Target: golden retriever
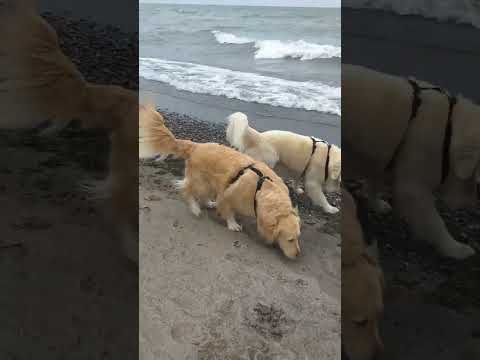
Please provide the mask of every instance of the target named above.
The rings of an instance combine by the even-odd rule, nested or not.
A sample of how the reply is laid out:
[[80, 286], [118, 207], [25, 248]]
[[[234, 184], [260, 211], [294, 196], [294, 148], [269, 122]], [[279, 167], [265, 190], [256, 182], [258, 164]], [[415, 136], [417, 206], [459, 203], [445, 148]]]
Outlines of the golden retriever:
[[33, 1], [24, 0], [20, 1], [6, 1], [0, 5], [0, 127], [4, 129], [20, 129], [33, 128], [48, 119], [58, 123], [73, 119], [79, 119], [86, 127], [101, 127], [109, 130], [111, 134], [111, 148], [109, 174], [106, 185], [98, 187], [100, 198], [110, 198], [115, 232], [122, 240], [125, 251], [131, 260], [138, 262], [138, 163], [137, 152], [138, 130], [138, 93], [117, 86], [97, 85], [85, 81], [69, 58], [61, 51], [56, 32], [43, 18], [38, 15]]
[[[300, 220], [297, 212], [292, 205], [287, 187], [282, 180], [265, 164], [228, 147], [214, 143], [197, 143], [187, 140], [176, 139], [169, 129], [165, 126], [162, 116], [151, 107], [141, 106], [140, 113], [140, 135], [139, 152], [141, 157], [151, 157], [159, 153], [175, 155], [186, 160], [185, 178], [179, 184], [183, 195], [193, 214], [199, 216], [201, 212], [200, 205], [211, 207], [215, 206], [221, 218], [226, 221], [228, 228], [233, 231], [240, 231], [241, 227], [234, 218], [236, 214], [256, 218], [258, 231], [269, 244], [277, 243], [287, 258], [296, 258], [300, 253], [299, 239], [300, 233]], [[210, 199], [215, 199], [213, 205]]]
[[379, 358], [383, 352], [383, 344], [379, 334], [379, 324], [383, 311], [383, 274], [375, 258], [368, 253], [361, 225], [357, 216], [357, 208], [352, 196], [347, 190], [343, 190], [342, 207], [342, 344], [343, 350], [350, 360], [371, 360]]
[[[229, 143], [240, 151], [259, 161], [263, 161], [273, 169], [279, 162], [298, 175], [304, 181], [307, 195], [312, 199], [313, 203], [319, 206], [327, 213], [337, 213], [339, 209], [329, 204], [323, 191], [330, 192], [336, 192], [340, 190], [341, 174], [341, 149], [335, 145], [331, 145], [321, 140], [287, 131], [276, 130], [259, 132], [249, 126], [248, 119], [245, 114], [237, 112], [229, 116], [226, 136]], [[299, 188], [296, 192], [303, 192]]]
[[[435, 206], [434, 190], [439, 190], [447, 205], [453, 208], [473, 206], [478, 198], [475, 174], [480, 169], [480, 107], [462, 97], [457, 97], [456, 102], [446, 92], [429, 84], [389, 75], [356, 65], [342, 65], [342, 145], [348, 152], [345, 162], [344, 177], [365, 177], [373, 188], [370, 193], [374, 194], [386, 175], [393, 177], [394, 208], [407, 222], [414, 236], [433, 245], [442, 255], [457, 259], [464, 259], [474, 254], [475, 250], [466, 244], [456, 241], [449, 233]], [[376, 208], [388, 210], [389, 205], [375, 198]], [[425, 88], [415, 92], [416, 85]]]

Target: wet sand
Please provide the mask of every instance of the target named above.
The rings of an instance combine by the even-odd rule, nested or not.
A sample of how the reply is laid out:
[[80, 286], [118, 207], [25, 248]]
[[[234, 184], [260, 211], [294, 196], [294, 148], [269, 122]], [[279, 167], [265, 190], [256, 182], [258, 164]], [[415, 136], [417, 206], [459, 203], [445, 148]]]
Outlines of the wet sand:
[[241, 101], [224, 97], [190, 93], [185, 91], [179, 91], [171, 86], [157, 82], [140, 78], [140, 101], [150, 100], [162, 108], [192, 117], [219, 124], [225, 123], [227, 116], [235, 112], [240, 111], [248, 115], [251, 125], [259, 130], [265, 130], [278, 129], [292, 131], [309, 136], [315, 136], [332, 143], [340, 145], [341, 139], [340, 132], [341, 120], [339, 116], [311, 111], [272, 106]]

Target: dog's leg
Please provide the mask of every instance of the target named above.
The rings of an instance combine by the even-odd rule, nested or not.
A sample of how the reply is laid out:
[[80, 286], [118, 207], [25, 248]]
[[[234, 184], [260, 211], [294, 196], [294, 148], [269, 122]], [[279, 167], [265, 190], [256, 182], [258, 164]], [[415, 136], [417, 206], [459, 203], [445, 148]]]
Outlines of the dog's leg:
[[292, 183], [294, 190], [295, 188], [295, 192], [297, 195], [301, 195], [304, 194], [304, 191], [301, 186], [301, 181], [297, 180], [293, 180], [293, 183]]
[[175, 187], [182, 192], [182, 194], [190, 209], [193, 214], [198, 217], [201, 213], [201, 209], [199, 204], [198, 202], [193, 195], [193, 188], [190, 181], [186, 178], [185, 179], [175, 182]]
[[199, 204], [193, 196], [189, 195], [185, 196], [185, 197], [191, 211], [194, 215], [198, 217], [201, 213], [201, 209]]
[[333, 214], [339, 212], [339, 209], [329, 204], [326, 198], [322, 188], [320, 184], [314, 180], [306, 180], [305, 187], [308, 195], [312, 200], [314, 204], [321, 207], [326, 213]]
[[410, 184], [403, 182], [396, 185], [394, 189], [394, 193], [395, 209], [399, 211], [399, 215], [405, 218], [412, 231], [414, 236], [431, 244], [444, 256], [459, 259], [464, 259], [476, 253], [471, 247], [465, 244], [458, 242], [452, 238], [447, 229], [435, 206], [435, 200], [430, 190], [414, 184]]
[[222, 196], [218, 196], [216, 203], [217, 207], [217, 211], [220, 217], [226, 221], [228, 229], [232, 231], [238, 232], [242, 230], [242, 226], [236, 221], [234, 212], [232, 208], [229, 204], [228, 197], [228, 189], [227, 193]]

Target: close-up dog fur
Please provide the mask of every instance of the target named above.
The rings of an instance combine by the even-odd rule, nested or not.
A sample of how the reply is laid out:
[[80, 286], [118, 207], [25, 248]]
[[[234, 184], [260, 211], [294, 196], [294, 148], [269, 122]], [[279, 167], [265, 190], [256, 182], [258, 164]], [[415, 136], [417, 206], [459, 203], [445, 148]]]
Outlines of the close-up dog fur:
[[138, 262], [138, 219], [137, 206], [138, 160], [137, 155], [138, 97], [137, 93], [118, 86], [92, 84], [84, 80], [74, 64], [61, 50], [56, 32], [37, 12], [34, 0], [4, 1], [0, 7], [0, 106], [1, 110], [0, 125], [1, 129], [30, 129], [36, 127], [46, 120], [53, 122], [55, 129], [71, 119], [78, 119], [87, 127], [103, 128], [110, 132], [111, 148], [109, 174], [105, 183], [93, 187], [96, 197], [110, 199], [112, 218], [112, 227], [117, 236], [121, 238], [125, 252], [132, 261]]
[[342, 189], [342, 342], [343, 352], [348, 360], [367, 360], [380, 358], [383, 353], [383, 343], [379, 333], [379, 324], [381, 320], [383, 311], [383, 297], [384, 281], [382, 271], [375, 256], [367, 246], [361, 222], [359, 220], [357, 206], [352, 196], [346, 189]]
[[329, 204], [323, 192], [336, 192], [340, 190], [341, 174], [341, 149], [335, 145], [331, 145], [319, 139], [301, 135], [287, 131], [274, 130], [259, 132], [249, 126], [248, 119], [245, 114], [237, 112], [228, 117], [229, 124], [226, 133], [227, 140], [233, 147], [257, 160], [264, 162], [273, 169], [279, 162], [298, 176], [298, 180], [304, 180], [306, 193], [312, 200], [314, 204], [321, 207], [328, 214], [338, 213], [339, 209]]
[[152, 107], [142, 106], [140, 112], [140, 134], [139, 153], [142, 158], [152, 157], [158, 154], [172, 154], [186, 160], [185, 178], [178, 184], [186, 201], [194, 215], [199, 216], [201, 212], [201, 206], [216, 207], [218, 213], [231, 231], [240, 231], [241, 227], [234, 218], [236, 214], [256, 218], [258, 231], [269, 244], [277, 243], [287, 257], [296, 258], [300, 253], [299, 237], [300, 233], [300, 221], [297, 210], [293, 207], [289, 195], [289, 191], [283, 180], [279, 177], [265, 164], [228, 147], [214, 143], [197, 143], [187, 140], [176, 139], [164, 123], [162, 116]]
[[474, 249], [468, 245], [457, 241], [451, 236], [436, 208], [434, 192], [438, 190], [446, 205], [453, 209], [473, 206], [478, 199], [476, 178], [480, 163], [480, 107], [462, 96], [454, 97], [442, 89], [416, 80], [389, 75], [354, 65], [343, 65], [342, 70], [342, 122], [342, 144], [349, 154], [345, 160], [344, 179], [365, 178], [368, 183], [371, 202], [375, 208], [384, 211], [389, 210], [389, 205], [376, 197], [386, 178], [391, 178], [393, 187], [393, 209], [407, 222], [415, 238], [428, 242], [443, 256], [459, 259], [464, 259], [474, 254]]

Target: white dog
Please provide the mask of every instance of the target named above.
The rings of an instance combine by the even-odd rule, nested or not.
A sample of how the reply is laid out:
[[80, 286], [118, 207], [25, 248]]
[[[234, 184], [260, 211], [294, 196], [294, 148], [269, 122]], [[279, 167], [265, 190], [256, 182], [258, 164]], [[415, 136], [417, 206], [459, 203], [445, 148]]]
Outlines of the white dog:
[[226, 133], [227, 140], [233, 147], [257, 160], [262, 161], [273, 168], [280, 162], [288, 169], [299, 175], [299, 180], [304, 180], [307, 195], [312, 199], [313, 203], [323, 208], [326, 213], [338, 213], [339, 209], [329, 204], [323, 191], [330, 192], [340, 191], [341, 173], [341, 151], [339, 147], [329, 144], [322, 140], [286, 131], [273, 130], [260, 133], [249, 126], [248, 119], [245, 114], [238, 112], [228, 116], [229, 124]]
[[[389, 75], [358, 66], [342, 65], [342, 122], [342, 143], [348, 154], [344, 163], [344, 177], [365, 177], [372, 185], [381, 184], [386, 174], [393, 178], [394, 209], [405, 219], [416, 238], [429, 242], [444, 256], [460, 259], [467, 258], [476, 252], [466, 244], [457, 241], [450, 235], [435, 206], [434, 191], [438, 189], [448, 206], [452, 208], [476, 206], [478, 194], [477, 178], [480, 167], [480, 107], [460, 96], [455, 98], [442, 89], [423, 82]], [[377, 208], [387, 208], [386, 203], [377, 201]]]

